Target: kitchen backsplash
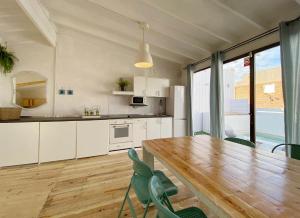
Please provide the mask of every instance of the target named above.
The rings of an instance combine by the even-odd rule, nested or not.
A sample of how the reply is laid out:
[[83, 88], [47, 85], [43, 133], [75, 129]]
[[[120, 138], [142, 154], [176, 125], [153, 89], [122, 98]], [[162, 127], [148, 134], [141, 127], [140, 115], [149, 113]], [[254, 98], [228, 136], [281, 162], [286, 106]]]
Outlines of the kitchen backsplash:
[[[59, 109], [56, 109], [56, 116], [70, 116], [79, 115], [83, 113], [85, 107], [90, 108], [94, 107], [98, 107], [100, 111], [100, 114], [157, 114], [161, 113], [160, 110], [160, 98], [147, 98], [147, 102], [148, 106], [142, 107], [136, 107], [128, 106], [131, 98], [130, 96], [120, 96], [106, 95], [108, 96], [103, 96], [97, 101], [92, 101], [81, 105], [73, 106], [72, 107], [73, 103], [70, 98], [65, 98], [65, 104], [61, 103]], [[163, 113], [165, 113], [165, 99], [162, 99], [163, 103], [162, 105]]]

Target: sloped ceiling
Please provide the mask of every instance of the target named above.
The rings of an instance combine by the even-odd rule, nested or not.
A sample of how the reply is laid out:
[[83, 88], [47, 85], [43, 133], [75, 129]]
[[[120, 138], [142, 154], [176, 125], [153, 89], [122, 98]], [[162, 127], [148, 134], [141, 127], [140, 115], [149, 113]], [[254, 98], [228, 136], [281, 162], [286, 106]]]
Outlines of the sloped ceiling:
[[0, 41], [4, 41], [10, 43], [21, 43], [38, 42], [47, 44], [55, 47], [56, 34], [54, 25], [49, 21], [48, 12], [40, 2], [39, 0], [0, 0]]
[[[49, 13], [50, 20], [58, 26], [64, 26], [96, 36], [133, 49], [137, 49], [141, 36], [141, 30], [136, 22], [139, 21], [150, 23], [150, 29], [146, 34], [146, 39], [150, 44], [152, 54], [172, 61], [177, 63], [184, 64], [192, 62], [208, 56], [216, 50], [225, 48], [277, 26], [280, 21], [292, 19], [300, 15], [300, 0], [181, 0], [40, 0]], [[18, 16], [18, 12], [16, 8], [11, 9], [0, 4], [0, 24], [6, 28], [10, 29], [14, 28], [25, 29], [24, 34], [33, 35], [35, 34], [30, 25], [26, 24], [18, 24], [5, 22], [6, 16]], [[10, 5], [12, 0], [0, 0], [0, 2], [4, 1], [4, 5]], [[7, 32], [3, 35], [8, 38], [16, 36]], [[2, 28], [0, 28], [0, 38], [2, 33]], [[22, 21], [16, 19], [17, 23]]]

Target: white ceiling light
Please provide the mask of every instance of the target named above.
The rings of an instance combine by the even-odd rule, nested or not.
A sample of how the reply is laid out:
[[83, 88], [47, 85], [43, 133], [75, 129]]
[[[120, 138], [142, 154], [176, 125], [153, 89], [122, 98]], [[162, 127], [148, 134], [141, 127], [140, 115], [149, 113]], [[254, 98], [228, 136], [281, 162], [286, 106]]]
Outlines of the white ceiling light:
[[135, 67], [140, 68], [151, 68], [153, 65], [153, 60], [150, 51], [150, 47], [148, 43], [145, 43], [144, 34], [145, 30], [147, 30], [149, 29], [149, 25], [145, 23], [139, 23], [141, 28], [142, 28], [142, 41], [140, 44], [139, 50], [136, 61], [134, 65]]

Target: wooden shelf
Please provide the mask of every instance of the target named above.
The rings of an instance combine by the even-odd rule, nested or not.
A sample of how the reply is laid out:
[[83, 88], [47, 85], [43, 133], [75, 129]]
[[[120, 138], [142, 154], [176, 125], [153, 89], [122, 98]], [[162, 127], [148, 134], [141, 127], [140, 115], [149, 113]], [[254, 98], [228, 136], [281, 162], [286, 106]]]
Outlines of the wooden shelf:
[[134, 92], [132, 91], [113, 91], [112, 94], [115, 95], [124, 95], [125, 97], [125, 95], [129, 96], [133, 96], [134, 94]]

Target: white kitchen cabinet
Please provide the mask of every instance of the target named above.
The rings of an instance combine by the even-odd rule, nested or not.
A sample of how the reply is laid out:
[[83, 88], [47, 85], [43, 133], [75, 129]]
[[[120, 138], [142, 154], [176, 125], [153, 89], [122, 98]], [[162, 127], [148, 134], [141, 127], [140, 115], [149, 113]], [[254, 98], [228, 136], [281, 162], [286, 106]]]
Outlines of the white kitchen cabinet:
[[170, 79], [169, 81], [169, 79], [165, 79], [161, 78], [157, 81], [158, 83], [158, 88], [157, 86], [159, 97], [169, 97]]
[[159, 89], [157, 84], [156, 84], [158, 80], [158, 78], [156, 78], [148, 77], [146, 81], [147, 86], [146, 89], [146, 96], [149, 97], [158, 97], [158, 91]]
[[76, 121], [66, 121], [62, 122], [40, 122], [40, 146], [39, 161], [42, 162], [56, 161], [59, 160], [72, 159], [76, 157]]
[[169, 89], [170, 83], [169, 79], [152, 77], [146, 77], [136, 76], [138, 77], [134, 77], [134, 95], [137, 96], [157, 97], [169, 97]]
[[172, 117], [168, 117], [164, 118], [161, 118], [161, 138], [171, 138], [172, 136]]
[[149, 77], [147, 81], [147, 87], [146, 92], [148, 97], [169, 97], [169, 88], [170, 84], [169, 79], [159, 78]]
[[160, 138], [161, 134], [161, 118], [148, 118], [147, 121], [147, 138], [148, 140]]
[[135, 76], [137, 77], [134, 77], [134, 86], [133, 84], [134, 90], [134, 95], [137, 96], [146, 96], [146, 86], [147, 88], [146, 81], [146, 77], [139, 76]]
[[172, 126], [172, 117], [165, 117], [163, 118], [148, 118], [147, 121], [147, 139], [151, 140], [152, 139], [164, 138], [168, 138], [172, 137], [172, 131], [173, 133]]
[[24, 164], [37, 163], [38, 161], [38, 155], [39, 133], [39, 122], [31, 122], [29, 123], [1, 123], [0, 126], [0, 167], [4, 166], [8, 166]]
[[145, 119], [134, 119], [133, 122], [133, 135], [134, 147], [138, 147], [142, 146], [142, 141], [147, 139], [147, 120]]
[[77, 124], [77, 158], [87, 157], [108, 154], [109, 138], [109, 121], [107, 120], [94, 120], [92, 121], [78, 121]]

